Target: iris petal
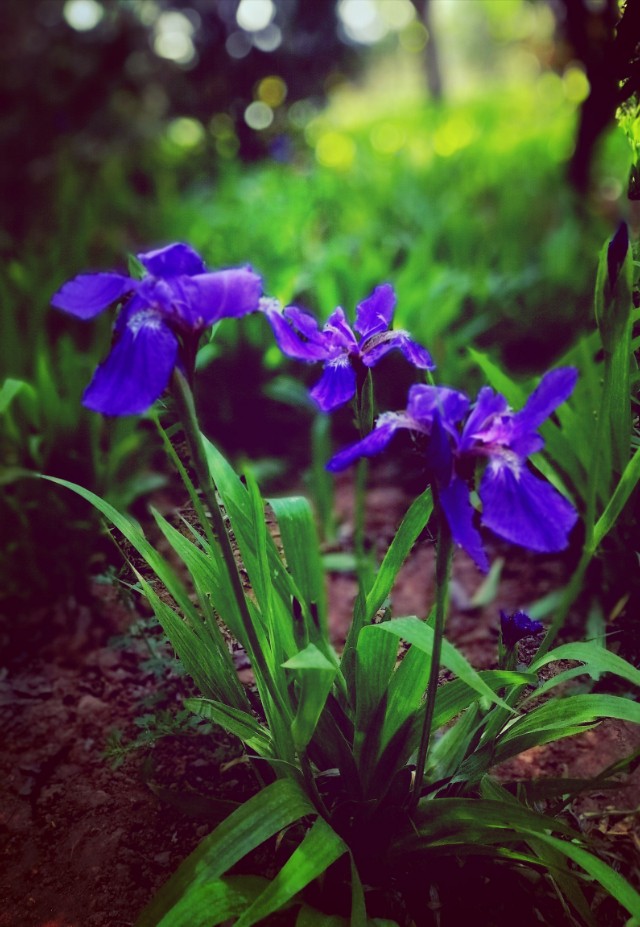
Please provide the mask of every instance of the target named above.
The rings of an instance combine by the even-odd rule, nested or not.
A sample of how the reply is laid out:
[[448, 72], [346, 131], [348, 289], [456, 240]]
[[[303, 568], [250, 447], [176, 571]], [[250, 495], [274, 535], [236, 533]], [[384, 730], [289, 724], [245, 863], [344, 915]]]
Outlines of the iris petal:
[[192, 314], [203, 321], [202, 327], [207, 327], [222, 318], [239, 317], [257, 310], [262, 290], [262, 279], [248, 267], [243, 267], [196, 275], [189, 280], [191, 297], [189, 310]]
[[176, 361], [178, 343], [175, 336], [158, 315], [150, 311], [144, 311], [131, 316], [106, 360], [99, 366], [83, 397], [83, 404], [92, 410], [114, 416], [139, 414], [147, 410], [166, 388]]
[[406, 427], [401, 414], [396, 415], [392, 413], [385, 417], [384, 421], [376, 426], [365, 438], [341, 451], [332, 458], [326, 466], [326, 469], [332, 472], [338, 472], [345, 469], [362, 457], [370, 457], [384, 450], [399, 427]]
[[355, 330], [365, 339], [373, 335], [387, 331], [391, 324], [396, 303], [396, 296], [392, 286], [388, 284], [383, 284], [375, 288], [368, 298], [358, 304], [356, 312]]
[[481, 536], [473, 523], [474, 510], [471, 504], [468, 486], [462, 479], [455, 477], [450, 484], [439, 492], [439, 498], [450, 528], [454, 542], [461, 546], [474, 561], [480, 570], [487, 572], [489, 568], [489, 563], [483, 548]]
[[514, 415], [514, 425], [519, 432], [533, 431], [562, 403], [567, 399], [573, 390], [577, 381], [578, 373], [574, 367], [565, 367], [550, 371], [545, 375], [529, 398], [523, 409]]
[[318, 382], [310, 391], [310, 395], [322, 411], [328, 412], [347, 402], [356, 394], [356, 376], [346, 356], [326, 364], [321, 378]]
[[555, 552], [567, 548], [569, 533], [577, 519], [577, 513], [567, 499], [548, 483], [537, 478], [524, 466], [516, 472], [506, 465], [489, 465], [482, 478], [479, 493], [483, 506], [482, 522], [498, 535], [509, 541], [539, 552]]
[[191, 276], [205, 272], [206, 268], [202, 258], [189, 245], [182, 243], [175, 243], [160, 249], [137, 255], [138, 259], [150, 274], [157, 277], [170, 277], [182, 275]]
[[[284, 315], [277, 309], [268, 306], [263, 311], [271, 325], [278, 346], [285, 355], [296, 359], [310, 362], [328, 359], [328, 352], [321, 339], [317, 342], [303, 341]], [[316, 334], [320, 334], [316, 324]], [[310, 328], [307, 324], [306, 329]], [[302, 333], [307, 334], [306, 330]]]
[[416, 342], [405, 331], [390, 332], [376, 343], [372, 344], [369, 342], [365, 343], [362, 349], [362, 359], [364, 364], [369, 367], [373, 366], [385, 355], [391, 350], [399, 349], [405, 357], [412, 365], [421, 369], [435, 369], [435, 365], [428, 351]]
[[51, 301], [54, 307], [65, 311], [81, 319], [88, 319], [93, 318], [117, 300], [133, 290], [136, 285], [133, 280], [126, 276], [115, 273], [97, 273], [80, 275], [67, 282], [56, 292]]
[[422, 384], [416, 384], [410, 387], [407, 409], [408, 414], [429, 428], [435, 412], [438, 411], [444, 428], [457, 437], [455, 426], [463, 417], [469, 408], [469, 401], [466, 395], [458, 391], [449, 388]]

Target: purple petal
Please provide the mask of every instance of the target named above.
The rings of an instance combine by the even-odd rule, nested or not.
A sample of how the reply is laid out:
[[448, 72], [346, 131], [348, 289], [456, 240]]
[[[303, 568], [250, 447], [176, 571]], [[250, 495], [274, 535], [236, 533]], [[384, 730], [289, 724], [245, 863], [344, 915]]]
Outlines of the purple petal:
[[323, 335], [319, 328], [316, 318], [311, 314], [295, 306], [289, 306], [284, 309], [284, 315], [303, 336], [310, 341], [319, 344], [323, 344]]
[[399, 349], [409, 362], [420, 369], [435, 369], [435, 365], [428, 351], [412, 339], [407, 332], [400, 330], [373, 336], [364, 343], [361, 349], [363, 363], [369, 367], [373, 367], [385, 354], [394, 349]]
[[[322, 342], [322, 334], [318, 329], [317, 323], [314, 319], [315, 328], [313, 335], [315, 340], [303, 341], [286, 318], [290, 315], [290, 309], [285, 310], [286, 316], [277, 309], [268, 305], [263, 311], [271, 325], [278, 346], [285, 355], [296, 359], [310, 362], [328, 359], [329, 352]], [[305, 320], [303, 334], [312, 331], [311, 323]], [[292, 321], [296, 324], [300, 316], [292, 316]], [[305, 313], [308, 319], [312, 319]]]
[[332, 458], [326, 466], [326, 469], [332, 472], [338, 472], [345, 469], [362, 457], [370, 457], [384, 450], [398, 428], [408, 427], [402, 414], [387, 413], [380, 419], [378, 424], [365, 438], [341, 451]]
[[532, 432], [561, 404], [568, 398], [575, 386], [579, 372], [574, 367], [564, 367], [548, 372], [542, 379], [538, 386], [529, 398], [523, 409], [514, 416], [514, 424], [518, 430]]
[[326, 338], [325, 343], [332, 354], [333, 358], [336, 358], [344, 352], [358, 351], [358, 343], [353, 331], [348, 323], [343, 308], [337, 307], [328, 319], [323, 329], [323, 333]]
[[205, 328], [222, 318], [239, 317], [257, 310], [262, 291], [262, 282], [260, 277], [248, 267], [244, 267], [197, 275], [190, 278], [189, 283], [193, 288], [190, 307], [190, 311], [201, 319]]
[[474, 510], [471, 504], [468, 485], [461, 479], [456, 476], [450, 484], [439, 492], [439, 499], [449, 525], [454, 542], [461, 546], [474, 561], [480, 570], [487, 572], [489, 568], [489, 563], [483, 548], [481, 536], [473, 523]]
[[439, 414], [444, 428], [452, 434], [456, 433], [455, 425], [463, 418], [469, 408], [469, 401], [466, 395], [453, 389], [428, 385], [417, 384], [410, 387], [407, 413], [425, 426], [426, 430], [430, 428], [436, 409]]
[[390, 284], [382, 284], [374, 289], [373, 293], [366, 299], [357, 305], [356, 315], [355, 330], [359, 332], [363, 339], [388, 330], [391, 324], [396, 303], [395, 292]]
[[310, 395], [322, 411], [328, 412], [347, 402], [356, 394], [356, 376], [347, 357], [342, 356], [326, 364], [321, 378], [318, 382], [310, 391]]
[[178, 343], [176, 337], [157, 314], [147, 310], [131, 316], [108, 357], [98, 368], [83, 397], [83, 404], [92, 410], [113, 416], [140, 414], [148, 409], [166, 388], [176, 361]]
[[475, 404], [464, 427], [461, 442], [461, 447], [464, 451], [477, 440], [485, 440], [487, 429], [494, 428], [495, 416], [509, 412], [509, 407], [505, 398], [488, 387], [484, 387], [480, 390]]
[[128, 277], [115, 273], [97, 273], [77, 276], [63, 285], [52, 298], [51, 303], [55, 308], [65, 311], [81, 319], [89, 319], [94, 317], [114, 302], [133, 290], [136, 286], [135, 282]]
[[524, 465], [516, 470], [504, 465], [494, 463], [488, 466], [481, 481], [479, 493], [483, 506], [482, 523], [496, 533], [507, 540], [532, 550], [542, 552], [554, 552], [566, 549], [568, 542], [568, 535], [577, 519], [577, 513], [567, 499], [548, 483], [534, 476]]
[[169, 277], [181, 275], [191, 276], [205, 272], [206, 267], [202, 259], [189, 245], [182, 243], [176, 243], [153, 251], [137, 255], [138, 259], [150, 274], [157, 277]]

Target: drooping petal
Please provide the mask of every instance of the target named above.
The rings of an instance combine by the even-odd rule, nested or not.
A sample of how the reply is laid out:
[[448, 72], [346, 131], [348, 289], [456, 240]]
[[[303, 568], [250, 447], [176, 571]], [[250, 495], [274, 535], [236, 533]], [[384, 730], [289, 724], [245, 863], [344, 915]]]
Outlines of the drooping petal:
[[554, 552], [566, 549], [568, 542], [568, 536], [577, 519], [577, 514], [572, 505], [551, 484], [536, 477], [523, 465], [515, 470], [499, 462], [490, 464], [485, 471], [480, 484], [479, 493], [483, 506], [482, 523], [500, 536], [509, 541], [538, 552]]
[[383, 284], [376, 287], [370, 296], [357, 305], [356, 313], [355, 330], [365, 339], [388, 330], [391, 324], [396, 303], [396, 296], [392, 286], [388, 284]]
[[407, 413], [422, 424], [428, 429], [432, 422], [435, 411], [438, 411], [443, 427], [451, 434], [456, 434], [455, 426], [465, 415], [469, 407], [469, 400], [464, 393], [445, 387], [441, 387], [423, 384], [415, 384], [410, 389], [407, 409]]
[[574, 367], [565, 367], [553, 370], [544, 375], [538, 386], [531, 395], [522, 410], [514, 415], [514, 426], [521, 434], [525, 431], [532, 432], [562, 403], [568, 398], [575, 386], [579, 372]]
[[310, 391], [310, 395], [322, 411], [329, 412], [350, 400], [356, 393], [356, 378], [355, 373], [346, 355], [326, 363], [321, 379]]
[[375, 336], [367, 340], [361, 347], [363, 364], [371, 368], [385, 355], [391, 350], [399, 349], [408, 361], [414, 366], [421, 369], [435, 369], [435, 365], [428, 351], [412, 339], [407, 332], [399, 330]]
[[178, 345], [176, 337], [155, 311], [148, 310], [138, 312], [130, 317], [106, 360], [99, 366], [83, 397], [83, 404], [92, 410], [114, 416], [139, 414], [147, 410], [166, 388], [176, 361]]
[[483, 548], [481, 536], [473, 523], [474, 510], [471, 504], [468, 485], [461, 479], [456, 476], [448, 486], [440, 489], [439, 496], [440, 502], [448, 522], [454, 542], [461, 546], [474, 561], [481, 571], [487, 572], [489, 568], [488, 560]]
[[137, 255], [138, 259], [150, 274], [157, 277], [170, 277], [182, 275], [192, 276], [206, 272], [206, 267], [201, 257], [189, 245], [182, 243], [174, 243], [157, 250]]
[[[188, 282], [191, 295], [189, 309], [192, 320], [202, 319], [202, 327], [207, 327], [220, 319], [230, 317], [239, 317], [257, 310], [262, 292], [262, 279], [247, 266], [192, 276]], [[199, 323], [195, 327], [201, 327]]]
[[81, 274], [66, 283], [56, 292], [51, 301], [52, 305], [56, 308], [67, 312], [81, 319], [88, 319], [93, 318], [117, 300], [135, 289], [136, 285], [132, 278], [116, 273]]
[[295, 306], [287, 306], [284, 310], [284, 315], [300, 333], [304, 337], [310, 341], [315, 343], [322, 344], [324, 337], [318, 325], [317, 319], [310, 313]]
[[326, 466], [326, 469], [332, 472], [338, 472], [344, 470], [362, 457], [370, 457], [384, 450], [399, 427], [409, 427], [406, 417], [401, 413], [385, 413], [379, 420], [377, 425], [365, 438], [341, 451], [332, 458]]
[[[279, 309], [267, 304], [263, 311], [272, 327], [277, 344], [280, 349], [286, 356], [301, 360], [310, 362], [328, 359], [329, 353], [323, 342], [322, 334], [315, 323], [314, 340], [303, 341], [288, 320], [290, 310], [286, 309], [283, 314]], [[305, 320], [305, 329], [302, 334], [307, 335], [307, 331], [312, 331], [311, 323]], [[292, 317], [292, 322], [297, 323], [297, 317]], [[313, 317], [307, 316], [308, 320]]]

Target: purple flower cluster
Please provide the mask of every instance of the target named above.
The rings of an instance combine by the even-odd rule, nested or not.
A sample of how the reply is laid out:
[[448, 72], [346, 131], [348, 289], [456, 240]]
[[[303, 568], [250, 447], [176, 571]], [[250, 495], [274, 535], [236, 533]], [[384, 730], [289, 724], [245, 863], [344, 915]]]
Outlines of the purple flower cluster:
[[293, 305], [282, 310], [267, 302], [263, 310], [271, 325], [278, 345], [285, 355], [303, 361], [324, 363], [324, 371], [319, 381], [309, 393], [322, 411], [329, 412], [350, 400], [356, 394], [358, 369], [374, 367], [390, 350], [398, 349], [414, 367], [433, 370], [435, 366], [427, 350], [419, 345], [404, 331], [390, 329], [396, 301], [394, 290], [388, 283], [377, 286], [371, 295], [357, 306], [354, 329], [348, 324], [343, 308], [337, 307], [321, 330], [315, 317]]
[[158, 250], [138, 255], [138, 259], [148, 273], [141, 281], [114, 272], [79, 275], [62, 286], [52, 299], [53, 306], [81, 319], [91, 319], [115, 302], [126, 301], [116, 321], [114, 345], [108, 357], [98, 368], [84, 395], [83, 404], [89, 408], [108, 415], [130, 415], [145, 412], [164, 391], [175, 366], [182, 363], [181, 352], [185, 350], [193, 352], [203, 331], [222, 318], [242, 316], [257, 309], [262, 289], [261, 278], [247, 266], [208, 273], [200, 256], [186, 244], [176, 243]]
[[407, 408], [404, 412], [382, 414], [370, 435], [334, 456], [327, 466], [330, 471], [341, 471], [361, 457], [369, 457], [383, 450], [398, 429], [409, 429], [427, 436], [427, 460], [430, 476], [455, 542], [464, 548], [483, 572], [489, 568], [479, 532], [474, 523], [474, 509], [469, 495], [476, 462], [487, 463], [477, 489], [482, 505], [482, 524], [504, 539], [539, 552], [556, 552], [567, 547], [569, 533], [578, 516], [570, 502], [548, 483], [535, 476], [526, 461], [529, 456], [543, 447], [544, 443], [536, 429], [571, 393], [576, 383], [577, 371], [567, 366], [547, 373], [520, 412], [510, 409], [505, 398], [488, 387], [481, 389], [473, 408], [464, 393], [442, 387], [416, 385], [411, 388]]

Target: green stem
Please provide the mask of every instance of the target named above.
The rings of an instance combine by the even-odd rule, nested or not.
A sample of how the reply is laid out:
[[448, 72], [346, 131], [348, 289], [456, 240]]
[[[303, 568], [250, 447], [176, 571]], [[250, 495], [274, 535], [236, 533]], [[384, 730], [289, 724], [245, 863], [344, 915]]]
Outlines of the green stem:
[[[368, 587], [368, 580], [369, 564], [367, 560], [365, 548], [366, 492], [369, 466], [367, 459], [361, 459], [358, 463], [356, 473], [354, 507], [354, 546], [360, 590], [366, 595]], [[358, 385], [355, 401], [356, 422], [361, 439], [367, 436], [373, 428], [373, 387], [371, 370], [367, 368]]]
[[414, 783], [409, 805], [409, 812], [415, 810], [419, 801], [431, 737], [437, 690], [442, 644], [448, 607], [449, 589], [449, 575], [453, 546], [448, 524], [439, 504], [437, 508], [438, 534], [436, 556], [436, 603], [433, 645], [421, 736], [418, 752]]
[[250, 651], [250, 658], [262, 676], [275, 705], [285, 718], [290, 714], [275, 684], [255, 631], [228, 533], [216, 494], [216, 488], [210, 472], [198, 423], [192, 391], [184, 375], [176, 367], [172, 381], [172, 391], [187, 442], [198, 483], [203, 493], [212, 518], [213, 526], [231, 583]]

